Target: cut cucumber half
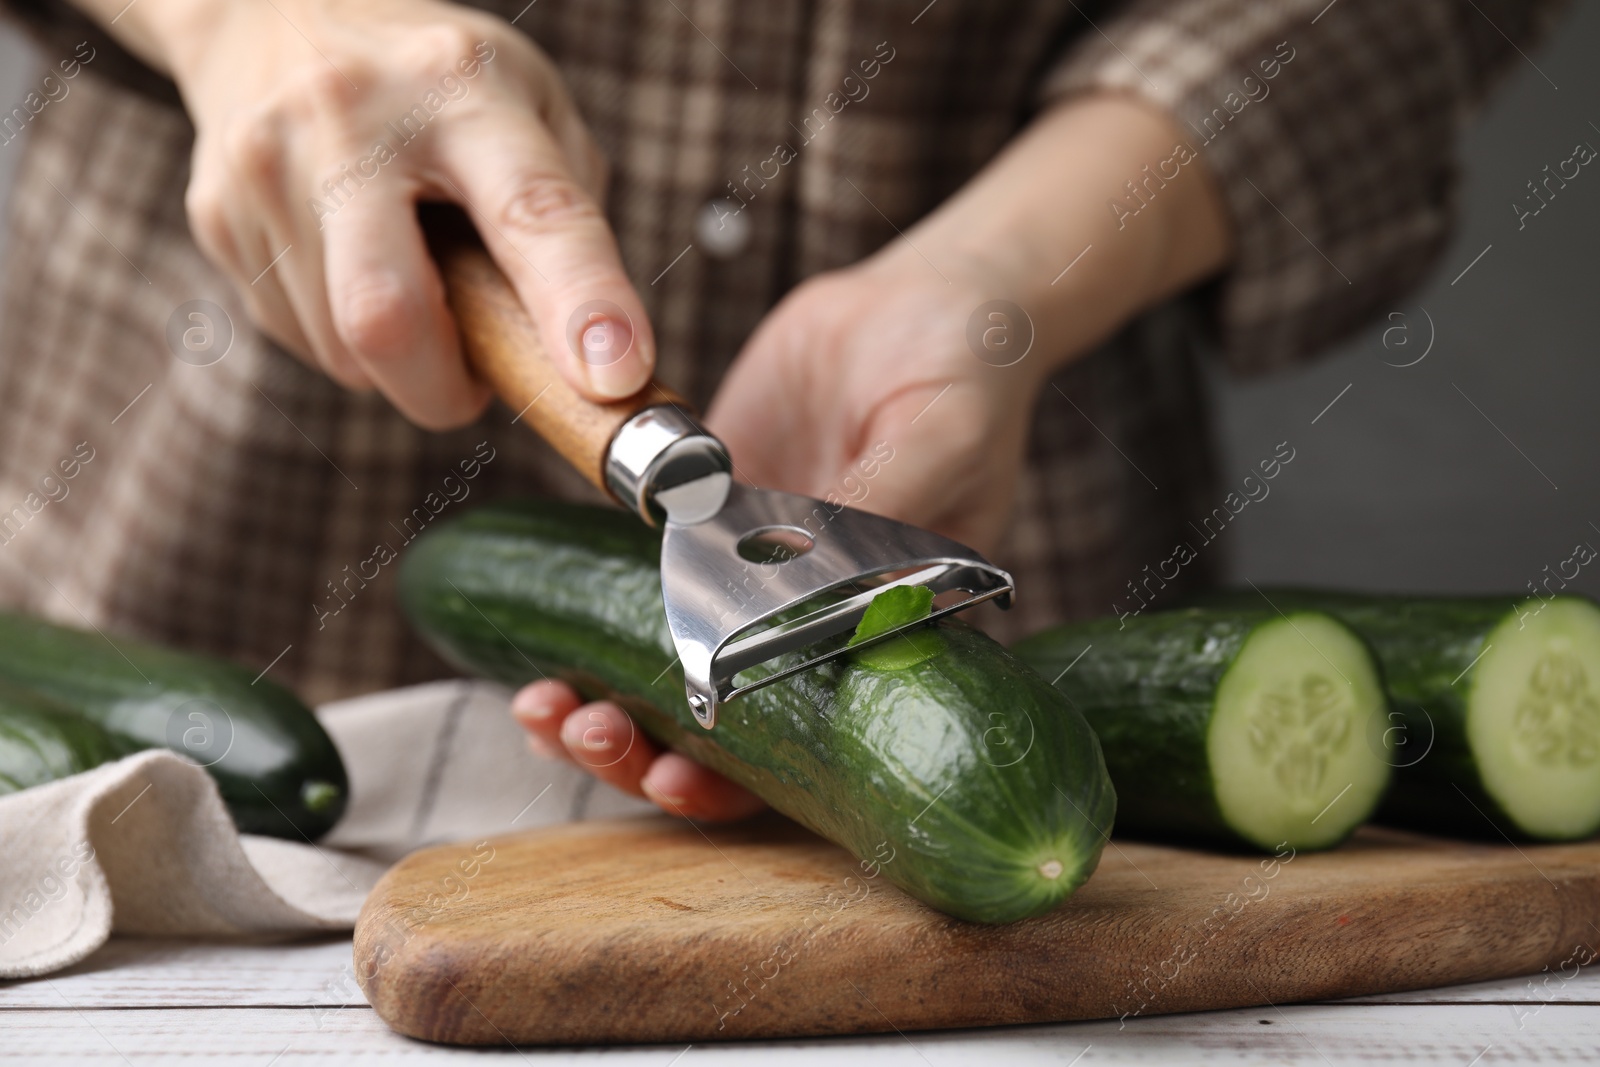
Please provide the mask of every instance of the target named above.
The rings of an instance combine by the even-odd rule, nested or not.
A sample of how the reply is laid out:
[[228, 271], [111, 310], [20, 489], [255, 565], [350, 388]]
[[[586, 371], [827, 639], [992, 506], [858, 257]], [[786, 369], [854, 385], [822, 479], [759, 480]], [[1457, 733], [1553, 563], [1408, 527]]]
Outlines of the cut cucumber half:
[[1064, 692], [1095, 728], [1119, 798], [1118, 830], [1159, 839], [1261, 848], [1318, 849], [1338, 844], [1373, 812], [1390, 780], [1392, 763], [1385, 726], [1387, 706], [1377, 665], [1363, 641], [1335, 619], [1322, 613], [1192, 609], [1073, 624], [1042, 632], [1016, 645], [1016, 653]]
[[1199, 602], [1211, 609], [1239, 608], [1268, 600], [1283, 610], [1322, 610], [1337, 617], [1361, 635], [1378, 657], [1392, 710], [1386, 733], [1394, 750], [1395, 782], [1377, 817], [1386, 823], [1455, 836], [1573, 841], [1600, 832], [1600, 606], [1581, 596], [1559, 595], [1548, 598], [1430, 597], [1269, 588], [1206, 593]]
[[1373, 723], [1386, 711], [1382, 688], [1372, 658], [1355, 634], [1325, 615], [1301, 613], [1261, 624], [1249, 635], [1218, 687], [1206, 741], [1218, 806], [1229, 826], [1252, 843], [1269, 849], [1284, 841], [1302, 850], [1335, 845], [1372, 812], [1389, 780], [1388, 760], [1369, 746]]
[[1471, 673], [1465, 729], [1485, 790], [1521, 830], [1534, 837], [1557, 839], [1585, 837], [1600, 829], [1600, 610], [1586, 600], [1564, 598], [1549, 602], [1529, 601], [1491, 632]]

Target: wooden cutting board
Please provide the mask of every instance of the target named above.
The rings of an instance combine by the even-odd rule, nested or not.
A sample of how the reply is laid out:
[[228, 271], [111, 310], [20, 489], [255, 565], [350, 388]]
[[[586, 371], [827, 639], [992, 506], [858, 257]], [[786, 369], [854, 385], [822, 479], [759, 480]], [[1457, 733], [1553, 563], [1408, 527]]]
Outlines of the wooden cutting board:
[[842, 850], [774, 816], [728, 828], [700, 826], [662, 817], [576, 824], [416, 852], [388, 872], [367, 902], [354, 934], [356, 975], [377, 1013], [394, 1029], [419, 1038], [460, 1044], [645, 1042], [842, 1034], [1118, 1017], [1356, 996], [1571, 968], [1593, 959], [1600, 940], [1600, 843], [1521, 847], [1453, 842], [1370, 828], [1334, 852], [1261, 859], [1113, 840], [1088, 885], [1051, 915], [999, 928], [955, 921], [908, 898]]

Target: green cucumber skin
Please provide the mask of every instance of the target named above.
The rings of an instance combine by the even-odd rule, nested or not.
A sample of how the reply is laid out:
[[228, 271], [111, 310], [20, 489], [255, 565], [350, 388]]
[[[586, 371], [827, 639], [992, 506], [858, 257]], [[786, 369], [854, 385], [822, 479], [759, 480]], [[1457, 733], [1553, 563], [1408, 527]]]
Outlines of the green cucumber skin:
[[1256, 625], [1276, 616], [1258, 613], [1172, 611], [1149, 614], [1125, 625], [1114, 617], [1058, 626], [1021, 640], [1012, 651], [1061, 690], [1090, 723], [1100, 740], [1112, 781], [1118, 784], [1118, 828], [1141, 837], [1253, 850], [1260, 848], [1235, 832], [1221, 813], [1207, 755], [1207, 738], [1216, 690]]
[[[159, 647], [119, 636], [109, 640], [95, 633], [58, 626], [26, 616], [0, 613], [0, 681], [47, 696], [103, 729], [125, 754], [149, 748], [170, 748], [205, 763], [240, 831], [298, 840], [315, 838], [330, 829], [344, 809], [349, 786], [339, 754], [311, 711], [288, 690], [231, 663]], [[170, 741], [183, 738], [189, 701], [207, 701], [195, 709], [222, 708], [231, 731], [231, 746], [214, 762]], [[305, 787], [320, 781], [336, 791], [314, 811], [304, 803]]]
[[[939, 642], [940, 654], [902, 670], [876, 671], [845, 656], [740, 698], [722, 708], [714, 731], [700, 729], [689, 711], [661, 601], [658, 536], [618, 511], [544, 502], [495, 504], [433, 528], [409, 549], [399, 577], [402, 605], [417, 628], [442, 654], [466, 670], [515, 686], [544, 676], [568, 679], [587, 696], [617, 698], [650, 736], [748, 787], [781, 812], [843, 846], [916, 898], [956, 917], [993, 924], [1047, 912], [1092, 873], [1111, 827], [1116, 803], [1095, 736], [1057, 691], [983, 634], [950, 620], [911, 632], [915, 640]], [[1029, 856], [1041, 841], [1056, 841], [1064, 871], [1055, 881], [1017, 874], [1018, 856]]]
[[100, 726], [42, 694], [0, 683], [0, 794], [14, 792], [81, 773], [126, 755], [128, 750]]
[[[1467, 597], [1369, 594], [1298, 588], [1266, 588], [1261, 591], [1228, 589], [1200, 595], [1199, 604], [1263, 606], [1263, 594], [1280, 611], [1319, 610], [1335, 616], [1362, 636], [1376, 654], [1394, 719], [1391, 739], [1403, 743], [1395, 752], [1395, 779], [1374, 820], [1385, 824], [1454, 836], [1531, 840], [1486, 789], [1467, 737], [1467, 703], [1473, 679], [1471, 668], [1482, 652], [1485, 640], [1502, 623], [1517, 616], [1517, 600], [1500, 597]], [[1423, 757], [1407, 750], [1413, 745], [1426, 749]]]

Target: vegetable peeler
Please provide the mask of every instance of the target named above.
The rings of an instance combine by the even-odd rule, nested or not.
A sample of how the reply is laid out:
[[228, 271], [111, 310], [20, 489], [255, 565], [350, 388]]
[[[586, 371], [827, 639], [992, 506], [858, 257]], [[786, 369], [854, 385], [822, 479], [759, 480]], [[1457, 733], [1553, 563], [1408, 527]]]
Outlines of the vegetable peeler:
[[[779, 669], [741, 680], [743, 672], [855, 629], [875, 595], [892, 586], [927, 586], [939, 598], [926, 621], [991, 600], [1009, 608], [1014, 590], [1012, 576], [966, 546], [911, 525], [808, 497], [741, 484], [727, 449], [692, 416], [687, 401], [653, 380], [635, 396], [608, 404], [586, 400], [566, 383], [512, 287], [460, 211], [429, 206], [423, 210], [432, 251], [441, 270], [469, 364], [497, 395], [593, 484], [662, 533], [661, 566], [666, 619], [683, 670], [688, 701], [700, 726], [713, 729], [722, 703], [838, 656], [844, 649], [840, 641]], [[827, 602], [791, 617], [794, 611], [828, 595]], [[854, 646], [885, 640], [900, 631], [891, 630]]]

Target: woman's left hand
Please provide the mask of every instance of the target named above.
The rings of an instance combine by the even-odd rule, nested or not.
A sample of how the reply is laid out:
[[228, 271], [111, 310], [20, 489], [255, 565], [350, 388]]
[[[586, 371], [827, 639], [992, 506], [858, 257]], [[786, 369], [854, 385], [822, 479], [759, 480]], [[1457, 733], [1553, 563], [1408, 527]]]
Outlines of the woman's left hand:
[[[936, 265], [901, 243], [856, 266], [816, 276], [798, 287], [769, 314], [734, 363], [708, 414], [707, 424], [729, 447], [740, 480], [881, 514], [934, 530], [985, 553], [992, 552], [1008, 522], [1044, 360], [1022, 356], [1033, 332], [1025, 321], [991, 321], [981, 308], [1005, 289], [983, 277], [981, 267], [949, 261]], [[969, 320], [980, 317], [983, 359], [969, 345]]]

